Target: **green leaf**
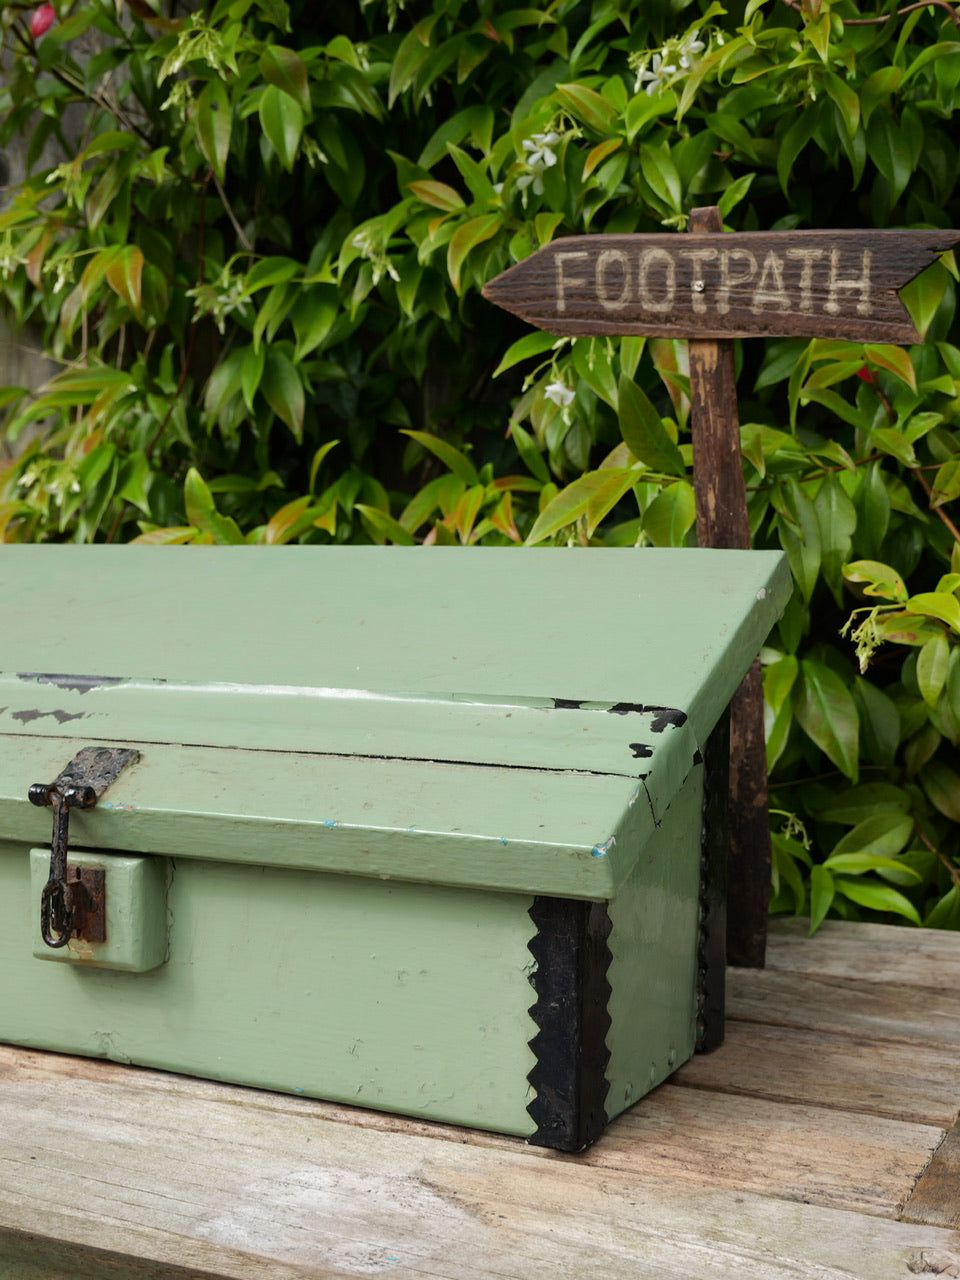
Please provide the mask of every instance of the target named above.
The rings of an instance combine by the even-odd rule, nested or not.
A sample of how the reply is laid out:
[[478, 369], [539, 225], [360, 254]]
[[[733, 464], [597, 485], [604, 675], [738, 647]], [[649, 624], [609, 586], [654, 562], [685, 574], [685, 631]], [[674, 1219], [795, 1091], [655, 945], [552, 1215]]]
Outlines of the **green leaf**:
[[923, 644], [918, 655], [916, 669], [917, 680], [921, 695], [928, 706], [932, 708], [936, 707], [947, 678], [950, 659], [950, 646], [945, 634], [940, 633]]
[[893, 766], [901, 735], [901, 719], [896, 703], [885, 692], [858, 675], [853, 684], [853, 694], [860, 718], [861, 736], [861, 754], [874, 763], [889, 767]]
[[908, 597], [904, 607], [913, 613], [943, 621], [955, 631], [960, 633], [960, 601], [954, 593], [942, 592], [927, 592]]
[[936, 262], [898, 291], [921, 337], [926, 338], [928, 330], [952, 286], [951, 276], [943, 262]]
[[936, 759], [929, 761], [920, 771], [919, 778], [928, 797], [938, 810], [954, 823], [960, 823], [960, 777], [955, 771], [942, 761]]
[[604, 469], [586, 473], [559, 492], [545, 507], [538, 517], [526, 540], [525, 545], [532, 546], [564, 528], [570, 526], [587, 513], [590, 503], [606, 483], [608, 478]]
[[519, 423], [515, 421], [511, 423], [510, 432], [522, 461], [532, 475], [543, 484], [550, 483], [550, 474], [541, 452], [537, 447], [534, 437], [522, 427]]
[[944, 463], [937, 472], [933, 482], [930, 504], [934, 509], [942, 506], [960, 497], [960, 458], [954, 458]]
[[266, 358], [260, 388], [271, 408], [289, 428], [297, 440], [301, 440], [305, 407], [305, 396], [303, 384], [295, 367], [284, 353], [276, 346], [269, 346], [266, 350]]
[[475, 247], [495, 235], [502, 226], [503, 216], [499, 213], [490, 213], [469, 219], [458, 227], [451, 238], [448, 246], [447, 267], [451, 283], [456, 291], [460, 293], [460, 272], [466, 258]]
[[875, 108], [887, 97], [896, 91], [902, 80], [904, 74], [898, 66], [886, 66], [875, 71], [864, 81], [860, 90], [860, 103], [863, 121], [865, 126]]
[[256, 347], [251, 344], [241, 350], [241, 365], [240, 386], [244, 401], [249, 411], [253, 413], [253, 402], [255, 394], [260, 385], [266, 358], [266, 347], [262, 345]]
[[260, 73], [271, 85], [275, 86], [295, 101], [304, 113], [309, 113], [311, 106], [307, 67], [300, 55], [293, 50], [282, 46], [268, 44], [264, 49], [260, 59]]
[[603, 467], [600, 474], [607, 477], [597, 488], [588, 502], [586, 512], [588, 537], [592, 537], [596, 529], [636, 482], [638, 478], [638, 469], [634, 467], [621, 468], [615, 467]]
[[429, 179], [424, 179], [408, 183], [407, 188], [415, 197], [424, 203], [447, 212], [454, 212], [465, 208], [465, 202], [461, 196], [456, 190], [445, 183]]
[[144, 258], [142, 250], [136, 245], [128, 244], [119, 247], [105, 271], [105, 278], [108, 285], [126, 304], [135, 315], [140, 315], [142, 299], [141, 287]]
[[447, 155], [447, 143], [459, 143], [469, 134], [479, 150], [485, 152], [490, 150], [490, 140], [494, 123], [494, 110], [486, 104], [472, 106], [458, 112], [447, 120], [443, 121], [432, 136], [416, 161], [419, 168], [430, 169]]
[[870, 156], [891, 187], [891, 200], [895, 203], [903, 192], [912, 175], [908, 149], [905, 145], [901, 129], [897, 126], [892, 117], [884, 108], [872, 114], [866, 128], [867, 146]]
[[615, 107], [605, 98], [595, 91], [579, 83], [557, 84], [555, 92], [562, 105], [566, 107], [574, 117], [582, 122], [599, 134], [609, 134], [618, 113]]
[[913, 880], [919, 882], [922, 878], [919, 873], [902, 861], [869, 853], [850, 852], [830, 855], [823, 864], [834, 874], [860, 875], [875, 871], [894, 871], [898, 876], [904, 876], [903, 884]]
[[827, 71], [823, 74], [827, 91], [837, 106], [839, 110], [846, 128], [851, 137], [856, 133], [859, 126], [861, 109], [858, 94], [854, 89], [833, 72]]
[[843, 680], [830, 668], [811, 659], [804, 659], [801, 664], [801, 676], [796, 707], [796, 715], [801, 727], [842, 773], [855, 783], [858, 779], [858, 754], [859, 718], [852, 695]]
[[377, 541], [390, 543], [403, 546], [416, 546], [416, 540], [401, 524], [387, 513], [377, 508], [356, 502], [353, 509], [359, 511], [365, 523], [374, 531]]
[[891, 858], [905, 848], [913, 834], [914, 824], [912, 816], [908, 813], [886, 810], [863, 819], [836, 844], [827, 863], [832, 863], [835, 855], [855, 853], [885, 858]]
[[407, 435], [438, 458], [457, 476], [470, 486], [477, 485], [479, 478], [475, 467], [466, 454], [462, 452], [448, 442], [430, 433], [414, 430], [406, 430], [401, 433]]
[[843, 605], [843, 580], [842, 569], [851, 552], [852, 538], [857, 526], [857, 514], [853, 503], [844, 489], [837, 474], [830, 474], [824, 479], [813, 502], [820, 535], [822, 573], [839, 606]]
[[776, 155], [777, 172], [781, 187], [786, 195], [794, 162], [813, 136], [819, 123], [820, 115], [819, 104], [806, 106], [779, 142]]
[[913, 390], [917, 390], [916, 373], [908, 352], [900, 347], [884, 344], [865, 344], [863, 350], [871, 364], [888, 370]]
[[678, 446], [668, 433], [658, 413], [646, 395], [633, 380], [622, 375], [618, 387], [619, 418], [622, 437], [633, 455], [652, 470], [669, 475], [684, 476], [686, 469], [683, 457]]
[[932, 909], [924, 921], [924, 926], [928, 928], [960, 931], [960, 886], [954, 885]]
[[908, 594], [902, 578], [896, 570], [885, 564], [870, 560], [858, 560], [843, 566], [843, 574], [848, 581], [860, 584], [866, 584], [863, 589], [865, 595], [879, 597], [896, 601], [901, 603], [906, 601]]
[[184, 484], [184, 498], [187, 517], [195, 528], [211, 534], [216, 542], [222, 544], [242, 544], [244, 539], [237, 525], [232, 519], [222, 516], [217, 510], [212, 494], [196, 468], [191, 467], [187, 473]]
[[198, 144], [204, 157], [218, 179], [224, 181], [229, 153], [232, 128], [231, 102], [227, 89], [221, 80], [216, 79], [207, 83], [194, 104], [192, 116]]
[[907, 812], [911, 804], [910, 796], [905, 790], [890, 783], [875, 782], [860, 785], [840, 793], [815, 810], [818, 820], [846, 825], [861, 824], [881, 811], [894, 814]]
[[664, 488], [646, 509], [643, 516], [643, 530], [656, 546], [684, 546], [688, 532], [696, 520], [696, 503], [693, 487], [685, 480], [680, 480]]
[[300, 264], [287, 257], [274, 256], [265, 258], [255, 263], [245, 276], [242, 296], [247, 297], [261, 289], [291, 280], [300, 269]]
[[810, 921], [809, 934], [812, 935], [823, 921], [833, 901], [835, 894], [834, 882], [830, 872], [821, 865], [816, 865], [811, 869], [810, 882]]
[[786, 655], [777, 661], [763, 666], [763, 683], [765, 706], [766, 750], [768, 770], [772, 768], [784, 750], [793, 718], [792, 703], [790, 695], [799, 672], [799, 665], [794, 655]]
[[512, 343], [491, 376], [495, 377], [523, 360], [531, 358], [552, 349], [561, 340], [554, 335], [540, 331], [536, 331], [524, 335]]
[[790, 568], [804, 601], [809, 602], [819, 577], [821, 562], [821, 545], [818, 519], [814, 505], [795, 481], [790, 480], [784, 485], [783, 496], [784, 512], [780, 514], [777, 527], [781, 545], [786, 553]]
[[430, 56], [431, 52], [429, 45], [432, 28], [441, 15], [438, 10], [431, 15], [418, 21], [402, 40], [396, 52], [393, 56], [388, 91], [388, 105], [392, 107], [397, 97], [412, 84], [419, 70]]
[[876, 427], [871, 433], [871, 441], [877, 449], [895, 458], [909, 468], [915, 468], [918, 464], [918, 459], [911, 443], [902, 432], [892, 427]]
[[672, 211], [679, 212], [682, 207], [682, 193], [680, 177], [670, 155], [668, 146], [655, 147], [648, 145], [642, 145], [640, 151], [641, 172], [653, 191]]
[[303, 111], [297, 102], [286, 93], [274, 85], [268, 85], [260, 100], [259, 116], [264, 133], [285, 170], [291, 171], [296, 157], [303, 129]]
[[921, 923], [918, 911], [904, 895], [890, 885], [838, 876], [834, 881], [836, 891], [857, 904], [872, 910], [895, 913], [905, 917], [917, 925]]
[[330, 332], [339, 313], [339, 298], [337, 288], [331, 285], [319, 285], [302, 289], [290, 313], [290, 318], [296, 339], [294, 362], [298, 362], [320, 345]]

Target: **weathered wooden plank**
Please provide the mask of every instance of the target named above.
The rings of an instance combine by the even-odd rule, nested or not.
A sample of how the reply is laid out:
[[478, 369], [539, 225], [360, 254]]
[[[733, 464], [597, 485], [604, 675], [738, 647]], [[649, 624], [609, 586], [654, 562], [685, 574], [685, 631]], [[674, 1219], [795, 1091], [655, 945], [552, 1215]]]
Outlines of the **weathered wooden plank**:
[[603, 1141], [584, 1156], [585, 1163], [650, 1176], [675, 1177], [706, 1186], [718, 1186], [895, 1218], [942, 1136], [942, 1129], [818, 1107], [779, 1103], [758, 1098], [690, 1089], [666, 1084], [613, 1123]]
[[[57, 1249], [76, 1263], [70, 1280], [112, 1276], [117, 1280], [195, 1280], [188, 1271], [240, 1280], [324, 1280], [376, 1273], [388, 1280], [530, 1280], [690, 1280], [909, 1280], [928, 1259], [960, 1258], [954, 1232], [698, 1184], [697, 1179], [664, 1176], [654, 1153], [644, 1171], [591, 1166], [582, 1159], [531, 1149], [503, 1137], [488, 1147], [371, 1130], [322, 1118], [317, 1104], [176, 1078], [125, 1068], [108, 1068], [109, 1080], [90, 1071], [96, 1064], [31, 1055], [21, 1075], [9, 1062], [0, 1085], [0, 1273], [42, 1216], [46, 1271], [8, 1269], [14, 1280], [66, 1280], [70, 1272], [56, 1270]], [[55, 1089], [58, 1062], [65, 1066], [61, 1089]], [[688, 1139], [688, 1155], [701, 1139], [696, 1131]]]
[[729, 1017], [772, 1025], [842, 1033], [872, 1039], [936, 1046], [960, 1046], [960, 991], [956, 986], [944, 990], [883, 984], [813, 972], [800, 975], [770, 967], [769, 957], [765, 971], [732, 970], [728, 972], [727, 1005]]
[[913, 1044], [892, 1043], [849, 1034], [765, 1026], [735, 1021], [728, 1022], [725, 1043], [710, 1055], [699, 1055], [684, 1066], [671, 1080], [680, 1085], [838, 1109], [945, 1128], [953, 1126], [960, 1110], [960, 1083], [956, 1076], [956, 1049]]
[[904, 1221], [960, 1229], [960, 1127], [954, 1127], [949, 1131], [919, 1180], [901, 1215]]
[[79, 1247], [74, 1243], [55, 1241], [33, 1232], [8, 1231], [0, 1227], [0, 1280], [231, 1280], [231, 1277], [195, 1268], [131, 1257], [94, 1247]]
[[800, 974], [827, 974], [871, 984], [896, 984], [940, 990], [960, 989], [960, 933], [905, 927], [836, 921], [825, 921], [812, 938], [807, 936], [809, 920], [782, 918], [771, 922], [768, 967]]
[[884, 342], [914, 342], [920, 339], [896, 291], [958, 241], [960, 233], [947, 230], [866, 230], [750, 232], [698, 236], [696, 241], [670, 234], [620, 234], [561, 237], [504, 272], [484, 288], [485, 297], [536, 326], [560, 335], [646, 335], [715, 338], [786, 335], [822, 336]]

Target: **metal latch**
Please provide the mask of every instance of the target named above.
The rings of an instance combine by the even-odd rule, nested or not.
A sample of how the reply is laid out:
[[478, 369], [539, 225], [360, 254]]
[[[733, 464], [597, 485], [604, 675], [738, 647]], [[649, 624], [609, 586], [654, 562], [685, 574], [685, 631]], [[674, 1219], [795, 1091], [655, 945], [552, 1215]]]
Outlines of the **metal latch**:
[[92, 942], [105, 940], [105, 874], [103, 870], [73, 866], [68, 863], [68, 836], [69, 814], [72, 808], [92, 808], [121, 771], [141, 758], [139, 752], [130, 748], [87, 747], [81, 750], [51, 784], [38, 783], [29, 787], [28, 798], [32, 804], [53, 807], [50, 873], [41, 897], [41, 936], [47, 947], [62, 948], [73, 936]]

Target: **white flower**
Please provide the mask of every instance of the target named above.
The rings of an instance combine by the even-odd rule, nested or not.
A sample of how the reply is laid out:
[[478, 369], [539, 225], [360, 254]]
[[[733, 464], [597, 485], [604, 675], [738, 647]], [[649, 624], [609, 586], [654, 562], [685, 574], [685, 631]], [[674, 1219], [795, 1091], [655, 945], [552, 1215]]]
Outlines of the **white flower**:
[[528, 165], [533, 171], [541, 171], [556, 164], [557, 160], [556, 152], [552, 149], [560, 140], [560, 135], [553, 131], [545, 133], [535, 134], [530, 138], [522, 141], [521, 146], [527, 153], [525, 158]]
[[698, 39], [699, 31], [695, 30], [687, 35], [681, 43], [679, 49], [679, 63], [681, 68], [686, 69], [690, 68], [695, 60], [695, 55], [704, 51], [706, 45]]
[[650, 96], [659, 91], [669, 76], [676, 74], [678, 67], [674, 65], [665, 63], [660, 52], [653, 55], [650, 69], [642, 67], [637, 75], [635, 91], [639, 92], [645, 82], [649, 82], [646, 86], [646, 93]]
[[575, 392], [561, 381], [557, 380], [547, 386], [544, 391], [545, 397], [560, 407], [565, 408], [569, 407], [575, 399]]

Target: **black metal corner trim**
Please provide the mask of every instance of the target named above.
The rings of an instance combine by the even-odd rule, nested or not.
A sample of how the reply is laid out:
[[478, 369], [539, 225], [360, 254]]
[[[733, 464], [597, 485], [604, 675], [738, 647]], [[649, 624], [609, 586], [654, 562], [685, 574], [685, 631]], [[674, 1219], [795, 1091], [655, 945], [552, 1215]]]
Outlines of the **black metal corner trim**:
[[529, 912], [537, 931], [528, 945], [537, 965], [530, 979], [538, 998], [528, 1011], [540, 1030], [529, 1043], [537, 1062], [527, 1078], [537, 1094], [527, 1109], [538, 1128], [529, 1140], [533, 1144], [570, 1152], [582, 1151], [599, 1137], [608, 1122], [605, 1103], [610, 1084], [605, 1075], [610, 1056], [606, 1038], [612, 1022], [608, 1008], [611, 990], [607, 974], [612, 957], [607, 941], [612, 927], [606, 904], [538, 896]]
[[698, 951], [696, 1051], [705, 1053], [718, 1047], [724, 1040], [727, 913], [727, 866], [729, 835], [728, 805], [729, 787], [729, 709], [723, 714], [708, 739], [704, 753], [704, 773], [701, 840], [700, 927]]

